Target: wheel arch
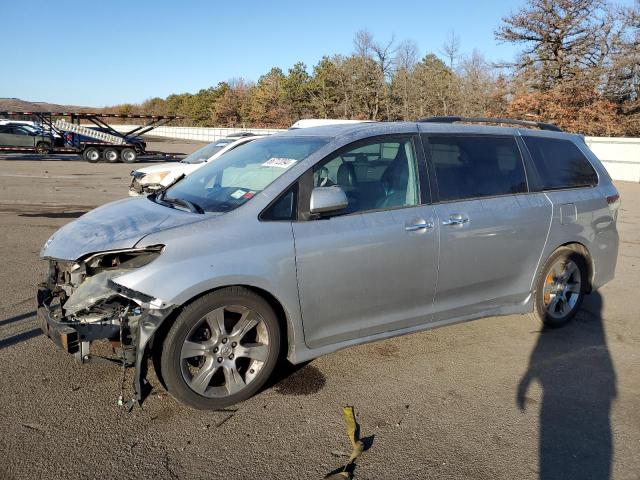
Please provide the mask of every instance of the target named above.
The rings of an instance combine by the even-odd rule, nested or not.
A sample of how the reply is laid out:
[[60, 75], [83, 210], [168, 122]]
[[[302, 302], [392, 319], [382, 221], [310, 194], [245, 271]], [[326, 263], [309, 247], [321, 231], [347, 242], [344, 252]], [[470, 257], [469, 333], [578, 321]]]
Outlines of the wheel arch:
[[552, 250], [547, 258], [554, 254], [557, 250], [564, 247], [573, 250], [577, 253], [584, 257], [588, 269], [587, 274], [588, 283], [587, 288], [587, 293], [591, 293], [595, 272], [595, 267], [593, 258], [588, 248], [583, 243], [576, 241], [570, 241], [572, 242], [567, 242], [557, 246], [557, 247]]
[[[291, 318], [283, 304], [274, 294], [262, 288], [247, 284], [238, 283], [236, 284], [222, 285], [202, 291], [190, 298], [172, 311], [171, 315], [166, 318], [158, 329], [153, 335], [151, 348], [155, 364], [155, 357], [159, 355], [164, 338], [183, 308], [206, 295], [225, 288], [236, 287], [244, 288], [256, 294], [265, 300], [274, 311], [281, 330], [281, 356], [289, 356], [294, 343], [294, 333], [293, 324]], [[159, 376], [159, 369], [155, 369]]]

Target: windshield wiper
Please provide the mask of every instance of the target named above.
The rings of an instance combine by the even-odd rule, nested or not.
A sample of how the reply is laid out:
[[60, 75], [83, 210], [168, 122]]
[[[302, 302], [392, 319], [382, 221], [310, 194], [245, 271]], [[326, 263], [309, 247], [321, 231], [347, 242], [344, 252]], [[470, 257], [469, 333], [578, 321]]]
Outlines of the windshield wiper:
[[166, 195], [167, 190], [174, 185], [184, 178], [187, 174], [183, 173], [167, 185], [150, 195], [156, 202], [172, 205], [180, 205], [186, 208], [193, 213], [205, 214], [204, 210], [201, 206], [196, 203], [184, 199], [178, 198], [167, 198]]
[[195, 203], [184, 199], [178, 198], [167, 198], [163, 196], [162, 201], [169, 204], [180, 205], [186, 208], [193, 213], [205, 214], [202, 207]]

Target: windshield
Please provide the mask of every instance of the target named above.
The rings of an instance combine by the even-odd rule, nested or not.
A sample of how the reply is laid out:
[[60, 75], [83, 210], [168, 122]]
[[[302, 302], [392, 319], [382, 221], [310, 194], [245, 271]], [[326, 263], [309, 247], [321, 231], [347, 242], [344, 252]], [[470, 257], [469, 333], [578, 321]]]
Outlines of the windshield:
[[288, 137], [284, 136], [259, 139], [226, 153], [217, 160], [197, 170], [166, 191], [162, 199], [171, 203], [174, 199], [185, 200], [206, 212], [224, 212], [232, 210], [243, 204], [260, 192], [289, 169], [328, 142], [327, 138], [313, 137]]
[[225, 139], [223, 138], [204, 147], [192, 153], [183, 159], [181, 163], [197, 164], [202, 163], [208, 160], [215, 154], [223, 148], [233, 142], [237, 139]]

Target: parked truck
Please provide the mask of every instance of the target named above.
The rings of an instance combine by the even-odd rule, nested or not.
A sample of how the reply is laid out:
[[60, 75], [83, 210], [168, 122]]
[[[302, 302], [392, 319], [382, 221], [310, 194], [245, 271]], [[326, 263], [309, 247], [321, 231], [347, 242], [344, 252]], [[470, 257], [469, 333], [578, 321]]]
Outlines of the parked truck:
[[[59, 154], [77, 154], [87, 161], [93, 163], [103, 160], [112, 163], [118, 162], [135, 163], [140, 155], [162, 153], [146, 151], [146, 144], [141, 136], [159, 126], [164, 125], [181, 117], [145, 115], [75, 112], [0, 112], [0, 119], [5, 119], [0, 127], [0, 152], [32, 152], [45, 155], [52, 153]], [[110, 118], [128, 118], [141, 120], [146, 123], [122, 133], [104, 121]], [[26, 118], [31, 118], [37, 128], [27, 128], [23, 126]]]

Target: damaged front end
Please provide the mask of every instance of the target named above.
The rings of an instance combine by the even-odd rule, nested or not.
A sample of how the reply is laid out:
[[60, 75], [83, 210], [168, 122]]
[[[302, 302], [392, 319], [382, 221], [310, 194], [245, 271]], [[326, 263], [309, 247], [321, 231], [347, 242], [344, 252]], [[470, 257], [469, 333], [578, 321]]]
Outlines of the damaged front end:
[[135, 291], [118, 284], [116, 278], [132, 270], [147, 265], [160, 255], [165, 246], [157, 245], [143, 248], [124, 249], [91, 254], [74, 262], [49, 259], [49, 268], [46, 281], [39, 285], [37, 296], [38, 310], [38, 319], [41, 329], [61, 348], [83, 363], [95, 360], [90, 353], [91, 342], [105, 339], [111, 341], [116, 357], [106, 359], [120, 362], [125, 366], [135, 366], [133, 401], [141, 402], [148, 391], [145, 367], [145, 353], [147, 344], [163, 321], [175, 307], [141, 292]]

